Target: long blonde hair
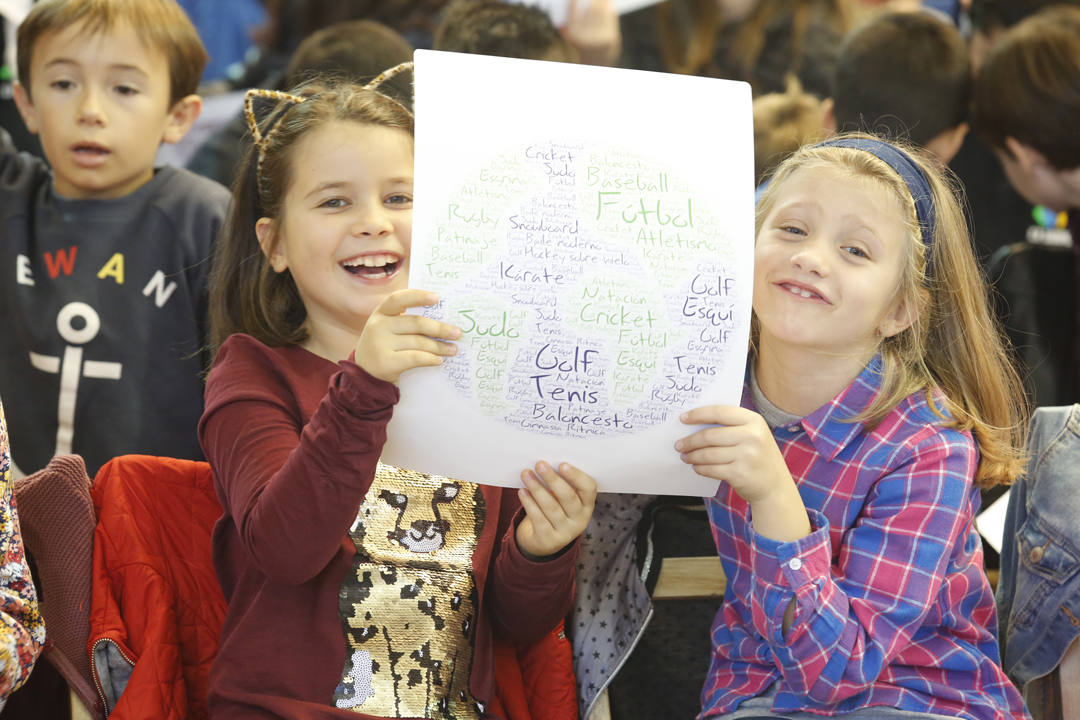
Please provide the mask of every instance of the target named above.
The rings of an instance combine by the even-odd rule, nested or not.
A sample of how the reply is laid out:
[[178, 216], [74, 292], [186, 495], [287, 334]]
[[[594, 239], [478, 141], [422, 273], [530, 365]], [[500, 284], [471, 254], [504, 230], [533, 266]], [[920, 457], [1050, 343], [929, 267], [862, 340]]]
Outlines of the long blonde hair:
[[[796, 170], [808, 167], [828, 167], [875, 180], [891, 192], [905, 209], [909, 251], [897, 294], [914, 312], [915, 320], [909, 328], [881, 341], [882, 369], [881, 391], [868, 408], [855, 419], [873, 426], [910, 394], [939, 388], [945, 396], [946, 410], [951, 418], [946, 425], [973, 432], [981, 455], [975, 482], [982, 488], [1013, 481], [1022, 471], [1029, 408], [1019, 375], [1009, 357], [1007, 342], [991, 309], [987, 283], [976, 260], [962, 207], [962, 191], [947, 170], [916, 148], [893, 142], [914, 160], [929, 182], [936, 219], [929, 243], [922, 241], [913, 198], [904, 180], [882, 160], [865, 150], [831, 146], [804, 146], [778, 167], [756, 209], [756, 231], [774, 207], [779, 190]], [[859, 133], [840, 137], [873, 138]]]

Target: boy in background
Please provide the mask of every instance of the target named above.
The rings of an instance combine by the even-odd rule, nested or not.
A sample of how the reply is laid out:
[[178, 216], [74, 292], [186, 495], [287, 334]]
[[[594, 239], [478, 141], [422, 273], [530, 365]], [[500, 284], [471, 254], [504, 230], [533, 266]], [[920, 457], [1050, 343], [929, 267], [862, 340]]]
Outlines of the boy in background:
[[499, 0], [454, 0], [447, 8], [434, 36], [434, 50], [514, 58], [563, 62], [578, 62], [578, 53], [560, 32], [546, 12], [537, 6], [503, 2]]
[[619, 18], [612, 0], [570, 0], [565, 26], [560, 30], [542, 6], [495, 0], [451, 0], [435, 33], [433, 48], [437, 50], [513, 58], [613, 66], [618, 59], [622, 46]]
[[834, 132], [866, 131], [892, 138], [905, 137], [929, 150], [946, 165], [956, 155], [968, 130], [966, 119], [972, 84], [970, 61], [967, 46], [957, 28], [936, 15], [924, 12], [885, 12], [874, 17], [851, 31], [844, 41], [838, 57], [831, 101], [826, 101], [826, 127]]
[[976, 84], [974, 110], [976, 127], [980, 135], [995, 152], [1014, 188], [1030, 203], [1045, 206], [1055, 212], [1071, 212], [1074, 228], [1076, 211], [1080, 208], [1080, 136], [1075, 129], [1080, 113], [1080, 7], [1062, 5], [1043, 10], [1016, 25], [1005, 33], [984, 59]]
[[0, 154], [0, 267], [7, 276], [0, 287], [0, 314], [14, 331], [0, 349], [0, 392], [6, 400], [13, 458], [26, 473], [42, 468], [55, 453], [82, 454], [91, 475], [112, 456], [133, 452], [201, 459], [195, 428], [202, 411], [207, 261], [228, 203], [229, 193], [219, 185], [172, 167], [153, 167], [159, 145], [182, 139], [200, 112], [202, 100], [194, 93], [208, 57], [193, 26], [174, 0], [41, 0], [18, 28], [16, 102], [29, 131], [40, 135], [49, 165], [26, 154]]
[[[289, 91], [304, 81], [317, 77], [338, 78], [361, 83], [374, 79], [382, 71], [413, 59], [413, 48], [400, 32], [375, 21], [345, 21], [317, 30], [301, 41], [286, 66], [282, 77], [264, 86], [266, 90]], [[222, 185], [231, 187], [248, 147], [252, 146], [252, 134], [247, 127], [247, 117], [241, 110], [223, 127], [205, 140], [187, 163], [189, 171], [218, 181]], [[386, 88], [387, 94], [410, 108], [413, 103], [413, 81], [407, 72], [389, 81]]]
[[788, 78], [787, 92], [763, 94], [754, 99], [756, 185], [761, 186], [776, 165], [800, 146], [838, 132], [865, 131], [891, 138], [905, 138], [931, 151], [944, 165], [950, 162], [961, 146], [968, 131], [966, 116], [972, 85], [968, 48], [958, 30], [935, 13], [887, 11], [874, 16], [847, 34], [838, 54], [830, 98], [819, 100]]
[[[978, 73], [974, 95], [974, 123], [979, 136], [993, 149], [1011, 185], [1027, 202], [1044, 207], [1054, 217], [1050, 225], [1070, 232], [1076, 260], [1076, 289], [1080, 289], [1080, 136], [1075, 128], [1080, 114], [1080, 6], [1062, 5], [1045, 8], [1007, 30], [987, 54]], [[1072, 357], [1073, 393], [1080, 384], [1080, 296], [1074, 304], [1075, 331], [1065, 359]], [[1056, 312], [1061, 308], [1045, 308], [1041, 312]]]
[[[336, 23], [308, 35], [300, 44], [291, 57], [281, 78], [265, 85], [265, 89], [288, 91], [305, 81], [316, 77], [339, 78], [363, 84], [373, 79], [387, 69], [412, 59], [413, 48], [404, 36], [384, 24], [369, 20], [350, 20]], [[243, 158], [252, 141], [246, 115], [241, 111], [199, 146], [186, 165], [187, 169], [231, 187]], [[390, 80], [384, 90], [409, 108], [412, 104], [411, 74], [403, 74]]]

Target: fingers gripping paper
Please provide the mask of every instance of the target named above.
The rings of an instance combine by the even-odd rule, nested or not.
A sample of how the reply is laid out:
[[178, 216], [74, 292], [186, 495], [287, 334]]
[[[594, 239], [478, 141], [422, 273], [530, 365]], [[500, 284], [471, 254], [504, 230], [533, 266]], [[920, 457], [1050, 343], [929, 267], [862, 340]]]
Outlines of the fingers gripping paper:
[[712, 495], [717, 483], [698, 476], [678, 458], [672, 443], [692, 430], [677, 419], [684, 410], [706, 404], [738, 404], [743, 383], [752, 289], [753, 171], [750, 89], [745, 83], [597, 67], [420, 51], [416, 53], [415, 199], [409, 286], [437, 292], [441, 302], [424, 313], [462, 328], [458, 354], [439, 367], [405, 373], [383, 457], [387, 463], [488, 484], [517, 486], [521, 469], [540, 459], [574, 464], [595, 477], [601, 491]]

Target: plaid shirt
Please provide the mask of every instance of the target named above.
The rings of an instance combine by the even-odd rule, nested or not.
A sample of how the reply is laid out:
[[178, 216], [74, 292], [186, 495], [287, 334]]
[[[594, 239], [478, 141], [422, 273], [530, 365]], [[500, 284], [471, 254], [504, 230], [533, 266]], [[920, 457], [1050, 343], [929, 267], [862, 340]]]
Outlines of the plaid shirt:
[[[748, 504], [724, 483], [707, 503], [714, 536], [727, 578], [727, 593], [712, 628], [713, 657], [702, 697], [702, 718], [726, 713], [781, 681], [773, 710], [836, 715], [873, 705], [980, 720], [1028, 718], [1021, 696], [1000, 668], [994, 597], [983, 569], [982, 546], [972, 521], [981, 497], [972, 482], [979, 458], [971, 433], [944, 428], [921, 392], [907, 397], [873, 431], [849, 420], [867, 407], [878, 392], [880, 359], [873, 360], [843, 393], [796, 424], [776, 428], [773, 434], [799, 490], [812, 526], [811, 534], [795, 542], [778, 542], [754, 533]], [[781, 627], [783, 615], [793, 597], [796, 603], [793, 623], [785, 639]], [[742, 405], [754, 409], [747, 388]]]

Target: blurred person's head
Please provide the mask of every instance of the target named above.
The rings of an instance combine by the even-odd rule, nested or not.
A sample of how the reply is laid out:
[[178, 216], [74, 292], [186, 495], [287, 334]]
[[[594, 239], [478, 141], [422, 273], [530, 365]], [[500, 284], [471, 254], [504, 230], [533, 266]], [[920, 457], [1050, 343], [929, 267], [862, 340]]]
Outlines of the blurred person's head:
[[1006, 31], [988, 54], [977, 76], [974, 97], [974, 124], [979, 135], [997, 154], [1012, 185], [1027, 201], [1059, 210], [1080, 207], [1080, 134], [1077, 130], [1080, 113], [1080, 7], [1060, 5], [1040, 11]]
[[987, 53], [997, 42], [1005, 31], [1030, 16], [1045, 8], [1058, 4], [1068, 4], [1080, 6], [1080, 0], [970, 0], [970, 16], [972, 25], [970, 47], [973, 68], [978, 71]]
[[891, 138], [905, 138], [929, 150], [947, 164], [959, 149], [968, 128], [966, 117], [971, 94], [972, 80], [967, 46], [956, 27], [935, 15], [922, 12], [886, 12], [877, 15], [855, 28], [845, 39], [838, 56], [828, 121], [838, 131], [865, 131]]
[[503, 2], [499, 0], [454, 0], [447, 8], [445, 15], [435, 33], [434, 50], [527, 59], [572, 62], [577, 60], [576, 54], [545, 11], [536, 6]]
[[805, 90], [821, 97], [826, 97], [839, 40], [849, 29], [858, 11], [857, 0], [665, 0], [657, 6], [655, 25], [659, 49], [668, 72], [718, 77], [749, 82], [756, 94], [783, 91], [786, 75], [795, 73]]
[[259, 46], [270, 52], [291, 55], [303, 39], [320, 30], [340, 23], [355, 20], [369, 20], [380, 23], [402, 34], [415, 48], [428, 45], [418, 41], [425, 39], [430, 40], [437, 16], [448, 0], [262, 0], [267, 12], [267, 23], [258, 33]]
[[[401, 34], [381, 23], [368, 20], [354, 20], [339, 23], [314, 32], [303, 40], [292, 56], [285, 70], [284, 87], [291, 88], [316, 78], [345, 80], [352, 83], [365, 84], [387, 69], [412, 59], [413, 47]], [[381, 86], [381, 91], [411, 108], [412, 102], [411, 74], [402, 73]]]

